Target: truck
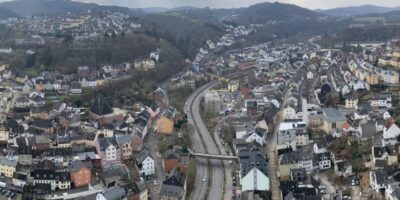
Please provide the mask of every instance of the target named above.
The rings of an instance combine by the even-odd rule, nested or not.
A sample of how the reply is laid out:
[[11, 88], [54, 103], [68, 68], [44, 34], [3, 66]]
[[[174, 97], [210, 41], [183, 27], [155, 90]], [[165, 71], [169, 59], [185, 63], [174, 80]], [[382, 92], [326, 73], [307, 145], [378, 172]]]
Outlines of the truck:
[[2, 182], [0, 182], [0, 187], [4, 188], [5, 186], [6, 188], [6, 183]]

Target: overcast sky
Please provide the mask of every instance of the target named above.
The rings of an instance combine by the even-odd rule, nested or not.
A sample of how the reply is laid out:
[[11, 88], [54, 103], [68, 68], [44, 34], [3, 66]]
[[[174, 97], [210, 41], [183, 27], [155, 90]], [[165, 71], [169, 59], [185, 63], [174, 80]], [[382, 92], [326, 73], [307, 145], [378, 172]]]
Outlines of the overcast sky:
[[[243, 7], [262, 2], [269, 1], [267, 0], [80, 0], [87, 2], [95, 2], [101, 4], [116, 5], [139, 8], [142, 7], [168, 7], [191, 6], [204, 7], [206, 6], [220, 8], [239, 7]], [[312, 9], [323, 8], [323, 9], [330, 8], [346, 6], [351, 6], [368, 4], [372, 4], [382, 6], [400, 6], [400, 0], [279, 0], [282, 2], [296, 4], [300, 6], [305, 7]]]
[[[84, 2], [92, 2], [100, 4], [109, 5], [115, 5], [129, 7], [133, 8], [154, 7], [166, 7], [168, 8], [184, 6], [190, 6], [203, 7], [207, 6], [217, 8], [245, 7], [254, 4], [267, 1], [274, 1], [272, 0], [77, 0]], [[352, 6], [368, 4], [372, 4], [382, 6], [388, 6], [392, 7], [396, 6], [400, 6], [400, 0], [280, 0], [280, 2], [295, 4], [304, 7], [312, 9], [322, 8], [323, 9], [338, 7], [348, 6]], [[0, 0], [0, 2], [5, 1], [10, 1], [8, 0]]]

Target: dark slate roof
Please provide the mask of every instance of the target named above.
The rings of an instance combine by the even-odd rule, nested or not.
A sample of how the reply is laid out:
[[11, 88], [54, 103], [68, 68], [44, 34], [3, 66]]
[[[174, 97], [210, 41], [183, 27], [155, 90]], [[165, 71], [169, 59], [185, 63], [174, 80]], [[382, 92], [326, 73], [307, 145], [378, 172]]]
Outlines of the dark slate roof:
[[373, 147], [374, 149], [374, 157], [377, 158], [381, 158], [386, 151], [386, 148], [384, 147]]
[[288, 200], [296, 199], [297, 200], [307, 200], [320, 199], [322, 198], [318, 196], [316, 188], [310, 187], [301, 186], [297, 183], [299, 182], [291, 181], [281, 181], [281, 187], [282, 195], [283, 199]]
[[120, 134], [115, 136], [116, 140], [119, 145], [128, 144], [126, 143], [130, 144], [131, 142], [131, 136], [128, 134]]
[[81, 84], [77, 81], [72, 81], [70, 85], [70, 88], [73, 89], [81, 89]]
[[101, 151], [105, 151], [110, 145], [112, 145], [116, 148], [118, 148], [118, 145], [116, 140], [115, 137], [106, 137], [104, 138], [98, 138], [99, 143], [100, 145]]
[[107, 189], [105, 193], [103, 194], [106, 199], [109, 200], [115, 200], [122, 199], [126, 194], [126, 190], [125, 192], [124, 188], [118, 186], [114, 186], [112, 187]]
[[135, 155], [135, 157], [137, 164], [141, 164], [147, 157], [149, 157], [153, 159], [153, 158], [149, 151], [145, 149], [146, 150], [142, 150], [139, 154]]
[[338, 171], [343, 172], [345, 172], [347, 168], [347, 167], [351, 165], [349, 162], [350, 161], [344, 160], [346, 161], [343, 161], [336, 163]]
[[263, 155], [260, 151], [256, 150], [251, 150], [253, 151], [243, 151], [239, 152], [239, 156], [241, 169], [242, 173], [240, 173], [244, 176], [248, 174], [247, 173], [256, 167], [258, 169], [263, 173], [266, 175], [268, 175], [268, 171], [266, 158]]
[[280, 160], [280, 164], [292, 164], [297, 163], [300, 161], [304, 161], [313, 160], [313, 154], [305, 150], [297, 150], [299, 151], [295, 151], [287, 153], [282, 155]]
[[183, 197], [184, 191], [184, 186], [186, 178], [184, 174], [178, 171], [175, 171], [172, 176], [165, 180], [162, 185], [161, 187], [160, 194], [162, 196], [175, 197], [179, 199], [180, 199]]
[[101, 180], [102, 179], [107, 179], [116, 177], [120, 177], [122, 179], [129, 179], [129, 175], [127, 171], [126, 172], [126, 168], [121, 165], [116, 165], [111, 168], [107, 169], [100, 173]]
[[367, 123], [360, 125], [362, 133], [362, 137], [371, 137], [375, 135], [376, 133], [376, 126], [374, 122], [372, 121], [368, 121]]
[[168, 149], [165, 153], [164, 151], [163, 158], [165, 160], [177, 159], [180, 157], [176, 154], [170, 149]]
[[45, 156], [50, 156], [48, 157], [55, 156], [70, 156], [72, 153], [72, 149], [69, 147], [65, 147], [67, 148], [54, 148], [46, 150], [44, 153]]
[[92, 162], [88, 161], [83, 162], [79, 160], [73, 160], [70, 164], [68, 168], [68, 169], [70, 172], [74, 172], [78, 171], [84, 167], [89, 168], [89, 169], [93, 168]]
[[57, 172], [53, 170], [47, 170], [37, 169], [31, 172], [31, 177], [35, 179], [36, 180], [54, 180], [63, 181], [67, 181], [70, 179], [69, 174], [68, 172]]
[[326, 108], [324, 109], [323, 110], [324, 116], [326, 121], [331, 122], [342, 121], [346, 121], [346, 117], [341, 113], [337, 110], [333, 108]]
[[109, 103], [104, 99], [99, 97], [97, 97], [92, 105], [90, 109], [90, 113], [91, 112], [97, 115], [105, 115], [113, 113], [113, 110]]
[[37, 194], [50, 194], [51, 192], [51, 185], [50, 183], [46, 184], [36, 183], [33, 187], [33, 192]]
[[27, 175], [26, 174], [18, 173], [14, 173], [13, 175], [13, 179], [23, 180], [26, 181], [27, 179]]

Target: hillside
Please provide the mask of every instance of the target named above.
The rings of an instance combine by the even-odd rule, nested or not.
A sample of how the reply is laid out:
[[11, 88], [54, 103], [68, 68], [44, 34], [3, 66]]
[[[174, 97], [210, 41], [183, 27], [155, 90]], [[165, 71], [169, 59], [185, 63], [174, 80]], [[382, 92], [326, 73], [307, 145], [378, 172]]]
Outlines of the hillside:
[[389, 23], [400, 23], [400, 11], [392, 11], [390, 12], [385, 13], [371, 14], [365, 15], [358, 17], [354, 17], [353, 20], [360, 23], [372, 24], [373, 23], [381, 24], [382, 22]]
[[295, 5], [279, 3], [263, 3], [257, 4], [243, 9], [239, 9], [237, 17], [234, 21], [241, 23], [265, 23], [272, 20], [277, 21], [300, 20], [313, 19], [324, 16], [323, 14], [312, 11]]
[[383, 7], [372, 5], [362, 5], [362, 6], [342, 7], [332, 9], [322, 10], [317, 10], [318, 12], [332, 16], [341, 17], [351, 17], [365, 15], [377, 13], [385, 13], [393, 11], [400, 10], [400, 7], [390, 8], [392, 7]]
[[20, 17], [17, 14], [3, 6], [0, 6], [0, 19], [5, 19], [9, 18]]
[[222, 26], [210, 23], [203, 22], [198, 20], [174, 13], [167, 13], [165, 14], [149, 14], [141, 16], [144, 25], [146, 29], [145, 34], [153, 36], [157, 38], [163, 38], [174, 44], [186, 57], [193, 57], [197, 53], [198, 49], [204, 45], [207, 39], [217, 40], [223, 33], [224, 29], [222, 29]]
[[130, 9], [121, 7], [113, 6], [101, 6], [96, 4], [90, 3], [84, 3], [68, 0], [15, 0], [17, 1], [12, 1], [1, 3], [0, 5], [21, 16], [46, 15], [64, 15], [69, 13], [76, 14], [81, 14], [86, 13], [90, 10], [92, 12], [110, 11], [121, 12], [127, 14], [131, 14], [132, 11]]

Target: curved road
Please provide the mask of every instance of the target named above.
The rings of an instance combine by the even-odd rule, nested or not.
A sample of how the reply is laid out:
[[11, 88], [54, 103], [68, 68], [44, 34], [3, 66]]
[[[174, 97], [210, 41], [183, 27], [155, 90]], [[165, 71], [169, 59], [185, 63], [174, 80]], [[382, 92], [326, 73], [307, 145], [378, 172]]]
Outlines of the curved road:
[[[219, 160], [210, 160], [211, 176], [213, 177], [208, 177], [209, 173], [208, 166], [208, 159], [197, 159], [197, 167], [195, 185], [194, 189], [191, 194], [189, 199], [204, 200], [202, 199], [213, 200], [230, 199], [232, 196], [232, 181], [231, 177], [232, 167], [225, 164], [225, 170], [224, 172], [223, 162]], [[190, 124], [194, 125], [194, 133], [192, 139], [193, 142], [192, 147], [195, 152], [214, 154], [220, 154], [219, 150], [212, 137], [205, 125], [200, 115], [200, 102], [205, 90], [210, 89], [219, 83], [216, 81], [211, 81], [194, 91], [185, 104], [184, 111], [188, 116], [188, 120]], [[228, 78], [235, 78], [244, 74], [253, 69], [247, 69], [227, 75]], [[206, 177], [206, 181], [203, 181], [203, 177]], [[203, 146], [202, 140], [203, 138], [204, 144]], [[207, 185], [210, 181], [211, 185]], [[223, 180], [228, 177], [226, 181]], [[223, 186], [225, 181], [225, 187]], [[224, 192], [224, 197], [222, 196]], [[206, 145], [206, 149], [204, 145]], [[219, 145], [220, 149], [221, 145]]]
[[[218, 160], [210, 160], [210, 164], [212, 177], [208, 177], [208, 159], [197, 159], [197, 168], [195, 184], [195, 188], [190, 197], [190, 199], [196, 199], [200, 200], [204, 199], [217, 200], [222, 200], [222, 195], [224, 183], [224, 171], [222, 165], [222, 161]], [[204, 91], [216, 85], [217, 83], [216, 81], [212, 81], [196, 90], [189, 98], [185, 106], [185, 111], [189, 116], [189, 122], [194, 125], [196, 134], [193, 135], [193, 151], [201, 153], [220, 154], [216, 145], [204, 123], [200, 115], [200, 102], [203, 95]], [[201, 138], [202, 138], [207, 148], [204, 147]], [[203, 177], [206, 177], [206, 181], [203, 183]], [[210, 180], [210, 187], [208, 187], [208, 183]]]

